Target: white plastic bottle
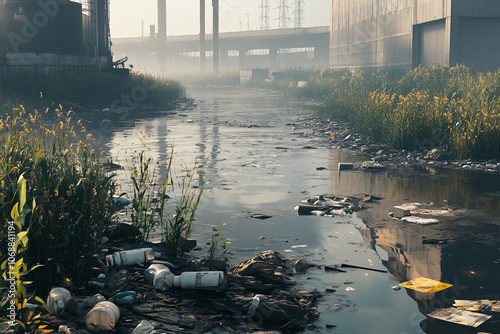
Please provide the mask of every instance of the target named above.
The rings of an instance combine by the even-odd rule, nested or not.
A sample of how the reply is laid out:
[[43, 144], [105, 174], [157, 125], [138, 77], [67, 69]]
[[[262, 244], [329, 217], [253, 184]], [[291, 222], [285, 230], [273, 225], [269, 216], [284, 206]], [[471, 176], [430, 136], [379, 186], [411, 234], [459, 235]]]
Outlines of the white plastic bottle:
[[193, 289], [216, 290], [224, 290], [226, 286], [226, 279], [224, 271], [207, 271], [205, 272], [185, 272], [178, 276], [174, 277], [174, 287], [180, 287], [185, 290]]
[[138, 264], [144, 264], [154, 259], [155, 257], [154, 252], [152, 248], [141, 248], [143, 249], [138, 249], [116, 252], [112, 255], [106, 256], [106, 264], [108, 267], [117, 266], [121, 267], [122, 266], [130, 266]]
[[87, 328], [91, 331], [97, 332], [104, 331], [109, 331], [113, 329], [118, 321], [120, 317], [120, 311], [118, 307], [113, 303], [108, 301], [103, 301], [96, 304], [87, 314], [85, 318], [85, 323]]
[[185, 272], [178, 276], [175, 276], [166, 266], [159, 264], [153, 264], [146, 270], [144, 275], [147, 283], [153, 285], [158, 289], [165, 291], [174, 287], [179, 287], [185, 290], [197, 289], [212, 290], [223, 290], [226, 286], [226, 278], [224, 272], [220, 271], [194, 272]]
[[47, 298], [47, 305], [48, 307], [54, 315], [61, 315], [64, 311], [65, 307], [72, 298], [70, 293], [67, 289], [63, 288], [53, 288], [50, 292]]

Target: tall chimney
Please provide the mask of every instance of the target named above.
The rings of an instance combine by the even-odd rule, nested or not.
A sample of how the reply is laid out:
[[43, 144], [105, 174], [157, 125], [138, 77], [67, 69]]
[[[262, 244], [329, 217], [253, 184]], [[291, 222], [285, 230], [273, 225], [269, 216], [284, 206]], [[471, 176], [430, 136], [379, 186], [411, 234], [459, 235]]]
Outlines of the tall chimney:
[[167, 31], [166, 6], [166, 0], [158, 0], [158, 33], [157, 38], [161, 43], [166, 42]]
[[220, 52], [219, 47], [219, 0], [212, 0], [213, 10], [213, 70], [214, 74], [219, 72], [219, 56]]
[[205, 26], [205, 0], [200, 0], [200, 38], [199, 42], [200, 62], [200, 72], [203, 73], [205, 72], [206, 50], [205, 45], [206, 38], [205, 33], [206, 35]]

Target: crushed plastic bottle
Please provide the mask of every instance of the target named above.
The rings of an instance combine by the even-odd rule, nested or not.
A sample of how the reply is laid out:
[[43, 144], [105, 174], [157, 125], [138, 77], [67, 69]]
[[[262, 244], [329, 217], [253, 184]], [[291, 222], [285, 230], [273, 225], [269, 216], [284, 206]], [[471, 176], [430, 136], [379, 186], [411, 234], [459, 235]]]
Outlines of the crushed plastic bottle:
[[68, 303], [72, 298], [70, 293], [67, 289], [63, 288], [53, 288], [50, 292], [47, 298], [47, 305], [51, 312], [55, 315], [61, 315], [64, 311], [64, 310]]

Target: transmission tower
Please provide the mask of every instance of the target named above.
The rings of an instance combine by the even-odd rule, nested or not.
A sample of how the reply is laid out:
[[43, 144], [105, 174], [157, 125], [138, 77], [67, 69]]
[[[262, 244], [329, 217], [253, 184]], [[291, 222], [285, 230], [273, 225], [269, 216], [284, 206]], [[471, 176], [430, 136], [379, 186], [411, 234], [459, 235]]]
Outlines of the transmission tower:
[[304, 21], [305, 10], [304, 9], [304, 0], [295, 0], [294, 20], [294, 27], [296, 28], [301, 28]]
[[288, 1], [286, 0], [279, 0], [279, 8], [278, 6], [279, 12], [279, 16], [278, 20], [279, 22], [278, 26], [281, 30], [282, 29], [288, 28], [288, 24], [290, 20], [289, 14], [289, 10]]
[[261, 0], [261, 4], [260, 8], [261, 10], [260, 23], [260, 28], [261, 30], [265, 30], [270, 29], [269, 20], [269, 7], [268, 0]]

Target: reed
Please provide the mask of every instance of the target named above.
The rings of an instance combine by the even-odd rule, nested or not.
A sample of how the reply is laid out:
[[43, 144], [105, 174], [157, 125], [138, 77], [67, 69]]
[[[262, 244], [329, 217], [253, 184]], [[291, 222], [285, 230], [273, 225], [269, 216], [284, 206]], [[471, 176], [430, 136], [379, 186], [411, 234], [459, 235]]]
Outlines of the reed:
[[[411, 150], [443, 147], [458, 158], [483, 159], [500, 159], [500, 72], [492, 73], [479, 72], [463, 66], [450, 67], [446, 66], [431, 66], [427, 68], [420, 67], [408, 72], [393, 68], [364, 69], [354, 73], [344, 70], [290, 68], [284, 71], [283, 78], [267, 85], [272, 88], [280, 87], [290, 95], [323, 100], [322, 112], [325, 117], [349, 121], [353, 131], [362, 133], [377, 141], [386, 143], [396, 148]], [[296, 85], [299, 80], [308, 82], [305, 87], [300, 88]]]
[[[59, 107], [52, 111], [48, 109], [42, 112], [27, 113], [22, 106], [0, 120], [0, 223], [3, 227], [0, 232], [0, 239], [4, 241], [7, 222], [15, 200], [15, 189], [11, 185], [23, 174], [28, 184], [27, 197], [37, 201], [28, 235], [30, 246], [26, 253], [25, 260], [29, 267], [39, 264], [44, 266], [30, 274], [35, 290], [43, 296], [56, 281], [70, 280], [76, 283], [83, 282], [91, 278], [92, 273], [91, 268], [97, 264], [100, 240], [104, 230], [111, 222], [115, 207], [111, 197], [115, 191], [114, 175], [105, 173], [100, 160], [101, 153], [92, 148], [90, 135], [85, 136], [85, 130], [81, 123], [73, 121], [71, 112], [66, 113]], [[44, 115], [50, 112], [56, 113], [56, 120], [46, 125]], [[6, 255], [5, 250], [1, 249], [2, 258]]]

